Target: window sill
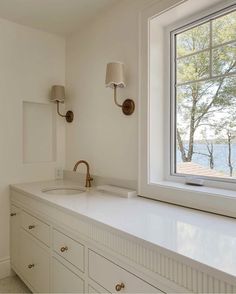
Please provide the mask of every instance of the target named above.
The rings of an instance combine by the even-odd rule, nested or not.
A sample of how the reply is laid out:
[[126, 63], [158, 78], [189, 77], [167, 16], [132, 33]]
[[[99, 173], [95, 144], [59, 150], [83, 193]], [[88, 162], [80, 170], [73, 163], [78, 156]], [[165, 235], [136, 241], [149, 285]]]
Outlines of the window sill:
[[152, 183], [147, 185], [141, 189], [139, 195], [149, 198], [182, 206], [218, 214], [232, 217], [236, 218], [236, 191], [222, 189], [203, 186], [192, 186], [181, 183], [172, 182], [168, 181], [161, 181], [157, 183]]
[[232, 198], [236, 200], [236, 191], [224, 189], [208, 187], [204, 186], [199, 186], [189, 185], [181, 183], [172, 182], [168, 181], [161, 181], [157, 183], [157, 185], [170, 188], [173, 188], [181, 191], [181, 190], [199, 193], [204, 193], [209, 194], [216, 197]]

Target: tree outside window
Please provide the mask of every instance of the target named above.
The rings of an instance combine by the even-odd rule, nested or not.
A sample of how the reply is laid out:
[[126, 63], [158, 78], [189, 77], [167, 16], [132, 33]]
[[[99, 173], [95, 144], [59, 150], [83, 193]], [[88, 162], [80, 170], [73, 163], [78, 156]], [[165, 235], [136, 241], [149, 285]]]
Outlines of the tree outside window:
[[175, 121], [176, 125], [175, 136], [175, 172], [178, 174], [190, 174], [194, 175], [221, 178], [236, 178], [236, 11], [231, 11], [219, 17], [215, 17], [201, 24], [181, 32], [175, 34], [175, 101], [176, 109]]

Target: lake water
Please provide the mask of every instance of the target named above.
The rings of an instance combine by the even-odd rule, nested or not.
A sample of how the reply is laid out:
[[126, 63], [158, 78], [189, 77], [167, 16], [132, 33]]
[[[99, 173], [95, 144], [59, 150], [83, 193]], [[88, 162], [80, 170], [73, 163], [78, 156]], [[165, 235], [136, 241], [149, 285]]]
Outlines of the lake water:
[[[228, 145], [226, 144], [214, 144], [214, 154], [213, 152], [214, 158], [214, 170], [216, 170], [224, 173], [229, 175], [229, 168], [227, 164], [228, 160]], [[207, 156], [196, 154], [193, 155], [193, 159], [192, 161], [205, 167], [210, 168], [209, 163], [209, 159]], [[194, 151], [208, 154], [208, 152], [205, 144], [195, 144], [194, 147]], [[231, 159], [236, 173], [236, 145], [235, 143], [231, 145], [232, 149], [232, 157]], [[181, 155], [180, 151], [178, 149], [177, 154], [177, 163], [178, 163], [182, 162]]]

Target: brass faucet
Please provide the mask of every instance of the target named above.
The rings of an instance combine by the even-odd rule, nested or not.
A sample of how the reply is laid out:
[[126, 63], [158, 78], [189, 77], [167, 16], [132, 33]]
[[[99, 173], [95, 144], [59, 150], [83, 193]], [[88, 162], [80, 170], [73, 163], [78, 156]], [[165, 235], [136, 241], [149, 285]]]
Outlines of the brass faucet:
[[84, 163], [85, 164], [87, 169], [86, 178], [86, 182], [85, 187], [91, 187], [91, 182], [93, 179], [90, 175], [89, 168], [90, 170], [88, 162], [84, 160], [81, 160], [77, 162], [74, 167], [73, 171], [76, 171], [78, 166], [80, 163]]

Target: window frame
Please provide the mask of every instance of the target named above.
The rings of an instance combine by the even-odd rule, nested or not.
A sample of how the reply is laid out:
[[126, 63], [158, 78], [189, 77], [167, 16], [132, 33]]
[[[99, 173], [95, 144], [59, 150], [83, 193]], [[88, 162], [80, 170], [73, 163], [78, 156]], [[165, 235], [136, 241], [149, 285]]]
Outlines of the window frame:
[[[170, 96], [170, 88], [166, 87], [166, 82], [170, 76], [170, 67], [169, 60], [166, 48], [170, 39], [162, 37], [162, 33], [163, 29], [171, 31], [180, 26], [195, 20], [197, 15], [204, 17], [214, 12], [232, 4], [236, 4], [236, 0], [212, 0], [210, 4], [203, 0], [164, 0], [162, 1], [155, 1], [140, 12], [139, 39], [139, 98], [138, 102], [139, 120], [139, 158], [138, 181], [138, 195], [143, 197], [183, 206], [229, 216], [236, 217], [236, 195], [235, 191], [227, 189], [218, 184], [213, 187], [197, 187], [185, 185], [182, 177], [170, 175], [170, 151], [168, 147], [170, 144], [170, 124], [171, 122], [169, 113], [170, 105], [170, 99], [165, 98]], [[157, 76], [157, 86], [158, 92], [155, 92], [155, 97], [152, 97], [151, 81], [152, 77], [150, 71], [150, 60], [154, 57], [150, 55], [151, 21], [158, 18], [158, 33], [160, 28], [161, 35], [156, 35], [155, 45], [161, 48], [165, 54], [164, 58], [161, 53], [161, 63], [155, 63], [155, 68]], [[156, 179], [152, 179], [150, 163], [154, 161], [157, 174]], [[155, 123], [157, 138], [151, 143], [153, 122]], [[155, 147], [158, 151], [153, 158], [151, 147]], [[168, 25], [163, 26], [163, 22], [169, 21]], [[177, 19], [173, 19], [172, 15], [176, 17]], [[196, 15], [191, 14], [195, 11]]]
[[203, 17], [196, 15], [196, 20], [191, 21], [191, 22], [177, 27], [168, 32], [170, 39], [170, 72], [170, 121], [170, 137], [171, 135], [170, 144], [170, 177], [176, 178], [180, 177], [185, 179], [192, 176], [197, 179], [204, 180], [205, 186], [215, 186], [214, 182], [223, 183], [220, 185], [224, 188], [229, 188], [224, 184], [227, 183], [236, 184], [236, 179], [221, 178], [210, 176], [203, 176], [192, 174], [188, 174], [180, 173], [176, 172], [176, 152], [177, 148], [176, 127], [177, 116], [176, 113], [176, 86], [183, 85], [187, 85], [191, 83], [200, 82], [215, 79], [222, 77], [232, 76], [236, 76], [235, 72], [226, 74], [218, 75], [213, 75], [212, 60], [212, 50], [231, 44], [236, 43], [236, 39], [213, 46], [212, 41], [212, 26], [210, 23], [210, 35], [209, 46], [205, 49], [179, 57], [183, 58], [196, 55], [196, 54], [209, 51], [209, 56], [210, 60], [209, 65], [209, 78], [200, 79], [195, 81], [190, 81], [178, 83], [177, 80], [177, 68], [176, 63], [177, 59], [176, 52], [176, 36], [188, 30], [209, 22], [220, 17], [228, 14], [236, 10], [236, 4], [232, 4], [222, 8]]

